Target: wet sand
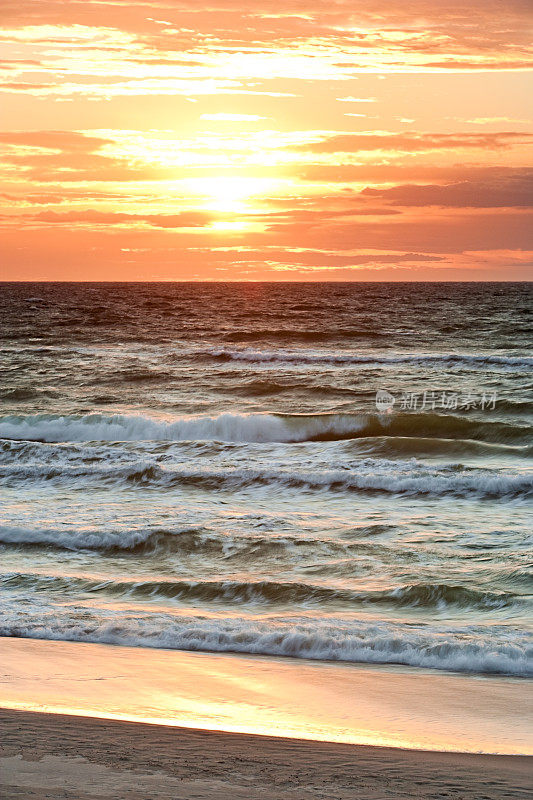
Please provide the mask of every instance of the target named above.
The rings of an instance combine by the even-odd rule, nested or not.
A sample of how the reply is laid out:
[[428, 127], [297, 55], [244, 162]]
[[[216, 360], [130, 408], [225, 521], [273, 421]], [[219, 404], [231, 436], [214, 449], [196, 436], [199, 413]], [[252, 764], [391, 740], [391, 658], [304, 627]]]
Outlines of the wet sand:
[[86, 800], [97, 797], [112, 800], [183, 800], [309, 800], [317, 798], [331, 800], [383, 800], [387, 798], [408, 798], [474, 800], [497, 800], [527, 798], [533, 760], [527, 757], [425, 752], [194, 730], [167, 726], [28, 712], [2, 710], [0, 714], [2, 745], [0, 762], [2, 795], [7, 800]]
[[530, 681], [389, 666], [179, 651], [55, 641], [3, 638], [0, 642], [0, 707], [16, 710], [45, 712], [172, 725], [188, 728], [435, 751], [452, 751], [507, 755], [533, 755], [531, 731], [532, 694]]

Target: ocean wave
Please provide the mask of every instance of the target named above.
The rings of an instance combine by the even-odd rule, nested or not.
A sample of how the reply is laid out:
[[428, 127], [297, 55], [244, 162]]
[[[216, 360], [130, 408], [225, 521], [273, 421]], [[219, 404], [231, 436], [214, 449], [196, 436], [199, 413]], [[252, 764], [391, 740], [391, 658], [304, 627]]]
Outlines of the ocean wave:
[[304, 441], [325, 435], [342, 436], [355, 433], [363, 427], [364, 422], [355, 417], [336, 415], [320, 415], [305, 417], [284, 417], [271, 414], [237, 414], [226, 413], [216, 416], [181, 417], [173, 421], [165, 421], [139, 416], [107, 416], [95, 414], [83, 416], [29, 415], [0, 417], [0, 438], [54, 442], [75, 441], [134, 441], [145, 440], [168, 441], [211, 440], [242, 442], [291, 442]]
[[533, 357], [524, 355], [515, 356], [494, 354], [446, 353], [402, 353], [386, 355], [379, 353], [327, 353], [302, 351], [266, 350], [254, 350], [249, 348], [235, 349], [213, 347], [209, 349], [191, 352], [190, 357], [212, 359], [226, 361], [242, 361], [254, 363], [273, 362], [316, 365], [398, 364], [409, 363], [431, 365], [429, 364], [456, 365], [479, 367], [527, 368], [533, 366]]
[[427, 466], [415, 461], [405, 462], [371, 459], [362, 459], [342, 469], [330, 469], [306, 471], [295, 466], [278, 469], [234, 467], [215, 469], [190, 469], [166, 466], [155, 462], [137, 462], [131, 465], [94, 465], [90, 464], [70, 465], [0, 465], [0, 480], [9, 484], [42, 481], [54, 484], [83, 485], [94, 483], [112, 486], [170, 489], [182, 486], [206, 490], [242, 490], [255, 487], [278, 487], [318, 491], [382, 493], [415, 496], [471, 496], [493, 498], [527, 498], [533, 494], [533, 474], [476, 468], [464, 468], [453, 465], [439, 468]]
[[[91, 551], [103, 554], [142, 554], [155, 553], [199, 556], [208, 555], [218, 558], [241, 556], [261, 556], [284, 553], [291, 555], [296, 551], [307, 549], [324, 553], [345, 554], [357, 549], [374, 551], [378, 545], [286, 535], [272, 535], [270, 531], [265, 535], [250, 535], [219, 533], [209, 530], [189, 527], [172, 529], [118, 530], [37, 529], [8, 526], [0, 526], [0, 544], [22, 548], [48, 548], [70, 551]], [[363, 528], [365, 534], [369, 529]]]
[[[120, 530], [36, 529], [11, 526], [0, 526], [0, 544], [22, 548], [44, 548], [71, 551], [90, 551], [106, 555], [128, 554], [141, 555], [154, 553], [188, 555], [195, 557], [208, 556], [218, 558], [232, 557], [267, 557], [271, 555], [287, 555], [291, 558], [297, 550], [300, 554], [304, 549], [331, 555], [345, 554], [357, 551], [374, 552], [380, 548], [376, 544], [346, 542], [338, 539], [327, 540], [283, 534], [273, 535], [270, 531], [265, 535], [251, 535], [220, 533], [205, 529], [189, 527], [170, 529]], [[363, 528], [362, 535], [369, 532], [369, 528]]]
[[[124, 369], [113, 374], [113, 382], [118, 381], [125, 383], [158, 382], [162, 382], [169, 379], [169, 375], [165, 372], [157, 371], [153, 369], [133, 368], [129, 369]], [[99, 377], [96, 382], [101, 383], [101, 378]]]
[[353, 397], [356, 393], [355, 389], [323, 383], [319, 384], [311, 384], [303, 381], [299, 382], [289, 382], [285, 379], [282, 380], [253, 378], [244, 381], [240, 375], [241, 379], [231, 384], [229, 383], [224, 385], [224, 393], [228, 392], [246, 397], [265, 396], [291, 392], [292, 393], [301, 393], [307, 396], [312, 395], [319, 395], [322, 397], [327, 394], [338, 395], [346, 395]]
[[431, 627], [424, 625], [337, 619], [333, 618], [311, 624], [301, 617], [260, 621], [236, 617], [221, 620], [198, 617], [178, 617], [167, 614], [144, 615], [140, 612], [121, 611], [120, 616], [108, 610], [96, 610], [92, 607], [64, 608], [60, 614], [41, 603], [39, 608], [21, 611], [17, 606], [7, 609], [0, 626], [0, 635], [31, 638], [90, 642], [193, 651], [224, 652], [359, 663], [394, 664], [435, 669], [526, 677], [533, 675], [533, 643], [531, 637], [519, 630], [505, 626]]
[[44, 398], [57, 398], [61, 395], [58, 391], [43, 389], [37, 389], [30, 387], [4, 387], [0, 389], [0, 400], [9, 402], [26, 401]]
[[297, 330], [293, 328], [285, 329], [272, 328], [274, 329], [246, 329], [229, 331], [223, 334], [222, 339], [228, 342], [239, 342], [284, 341], [325, 342], [342, 339], [374, 339], [388, 337], [387, 333], [370, 329], [355, 329], [349, 328], [345, 329], [317, 330]]
[[358, 452], [402, 456], [443, 458], [444, 457], [473, 457], [497, 459], [502, 456], [507, 456], [513, 458], [530, 458], [533, 454], [533, 445], [524, 445], [479, 441], [472, 439], [428, 437], [420, 436], [375, 436], [373, 437], [359, 437], [354, 443], [354, 451]]
[[[251, 560], [264, 559], [281, 561], [292, 566], [295, 557], [312, 559], [312, 571], [326, 574], [344, 567], [347, 575], [353, 576], [355, 558], [392, 559], [397, 563], [418, 563], [417, 557], [410, 548], [393, 546], [373, 541], [373, 537], [383, 532], [383, 526], [370, 525], [357, 529], [356, 541], [340, 538], [318, 538], [301, 534], [273, 533], [269, 527], [262, 533], [236, 533], [200, 527], [127, 529], [26, 528], [14, 526], [0, 526], [0, 545], [25, 550], [38, 549], [96, 553], [100, 555], [127, 556], [151, 555], [189, 557], [193, 559], [206, 559], [213, 563], [229, 558], [233, 564], [238, 560], [249, 566]], [[372, 537], [372, 541], [365, 541], [365, 537]]]
[[167, 552], [171, 551], [196, 552], [202, 541], [208, 541], [209, 535], [191, 527], [171, 530], [114, 530], [38, 529], [32, 529], [9, 526], [0, 526], [0, 544], [27, 547], [43, 547], [71, 551], [82, 551], [87, 550], [107, 554], [125, 553], [142, 554], [160, 551]]
[[524, 444], [532, 436], [529, 427], [488, 420], [481, 421], [465, 416], [428, 413], [364, 414], [316, 414], [312, 415], [255, 413], [246, 414], [225, 413], [215, 416], [183, 416], [170, 421], [141, 416], [91, 414], [66, 416], [42, 414], [0, 416], [0, 439], [51, 442], [124, 441], [218, 441], [251, 443], [323, 441], [378, 436], [400, 436], [475, 439], [495, 442]]
[[185, 602], [226, 603], [231, 602], [265, 605], [318, 605], [322, 608], [328, 604], [356, 606], [387, 606], [395, 608], [418, 608], [428, 610], [455, 608], [483, 611], [494, 611], [523, 605], [526, 600], [524, 596], [510, 592], [483, 591], [460, 585], [418, 583], [384, 590], [358, 591], [354, 589], [307, 583], [301, 581], [213, 579], [200, 580], [174, 579], [131, 580], [28, 573], [8, 573], [0, 577], [0, 584], [4, 590], [29, 590], [33, 592], [50, 592], [99, 594], [144, 600], [170, 600]]

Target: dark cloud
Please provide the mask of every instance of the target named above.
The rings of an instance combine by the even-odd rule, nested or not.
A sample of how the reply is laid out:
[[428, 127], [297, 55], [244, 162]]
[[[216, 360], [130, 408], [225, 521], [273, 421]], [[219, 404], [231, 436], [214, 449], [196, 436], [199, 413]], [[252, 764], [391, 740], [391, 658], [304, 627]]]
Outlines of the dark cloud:
[[[391, 220], [365, 217], [333, 221], [327, 221], [322, 225], [298, 222], [270, 226], [268, 232], [259, 236], [256, 243], [283, 245], [289, 247], [302, 246], [328, 250], [332, 248], [339, 252], [356, 249], [367, 249], [412, 251], [416, 250], [431, 253], [458, 253], [468, 250], [533, 250], [533, 215], [521, 211], [491, 212], [457, 211], [445, 216], [438, 213], [431, 215], [402, 215]], [[247, 236], [247, 244], [253, 244], [255, 237]]]
[[522, 171], [517, 174], [491, 181], [480, 181], [470, 180], [444, 185], [401, 185], [386, 189], [367, 187], [360, 195], [373, 201], [382, 200], [396, 206], [433, 206], [482, 208], [499, 207], [533, 207], [533, 170]]
[[481, 182], [502, 180], [523, 175], [523, 169], [514, 167], [495, 167], [480, 165], [467, 166], [460, 164], [445, 166], [438, 164], [381, 164], [370, 163], [366, 164], [315, 164], [295, 165], [293, 174], [300, 180], [312, 182], [335, 183], [365, 182], [374, 183], [382, 183], [419, 181], [429, 183], [445, 183], [467, 181]]

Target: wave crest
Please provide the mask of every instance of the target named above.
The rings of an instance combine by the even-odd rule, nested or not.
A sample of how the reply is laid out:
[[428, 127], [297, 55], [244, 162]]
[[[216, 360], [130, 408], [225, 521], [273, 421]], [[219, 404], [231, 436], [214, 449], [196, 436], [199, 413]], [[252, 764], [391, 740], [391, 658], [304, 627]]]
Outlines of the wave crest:
[[340, 414], [290, 415], [259, 413], [242, 414], [224, 413], [217, 416], [183, 416], [170, 421], [141, 416], [91, 414], [78, 416], [40, 415], [13, 415], [0, 417], [0, 438], [16, 440], [51, 442], [123, 441], [214, 441], [250, 443], [323, 441], [382, 436], [398, 436], [476, 439], [505, 443], [517, 442], [521, 444], [530, 439], [530, 429], [525, 426], [507, 424], [496, 421], [480, 421], [464, 416], [406, 413], [386, 415], [372, 414]]
[[515, 593], [482, 591], [459, 585], [421, 583], [383, 590], [365, 591], [292, 581], [260, 580], [244, 581], [232, 579], [189, 580], [185, 579], [147, 580], [114, 580], [110, 578], [95, 579], [75, 576], [44, 575], [31, 573], [13, 573], [2, 576], [0, 583], [7, 590], [29, 589], [33, 591], [56, 591], [107, 595], [140, 599], [149, 598], [183, 601], [193, 600], [214, 603], [233, 601], [245, 603], [268, 605], [291, 604], [301, 605], [318, 604], [322, 607], [326, 604], [360, 606], [386, 605], [394, 608], [417, 607], [428, 609], [451, 607], [492, 611], [523, 604], [526, 598]]
[[223, 361], [241, 361], [253, 363], [270, 362], [327, 365], [372, 364], [399, 364], [403, 363], [451, 365], [456, 364], [475, 368], [479, 366], [484, 367], [488, 365], [506, 368], [521, 368], [533, 366], [533, 357], [524, 355], [514, 356], [491, 354], [447, 353], [406, 353], [385, 355], [381, 353], [324, 353], [301, 350], [255, 350], [246, 348], [232, 349], [221, 347], [191, 353], [191, 357], [200, 357]]
[[64, 609], [61, 616], [41, 604], [32, 616], [15, 606], [7, 609], [0, 627], [0, 635], [113, 644], [195, 651], [243, 653], [320, 660], [383, 664], [399, 664], [414, 667], [526, 677], [533, 675], [533, 648], [531, 639], [528, 635], [504, 626], [489, 630], [481, 626], [464, 628], [440, 627], [430, 630], [424, 625], [357, 621], [331, 618], [321, 623], [310, 624], [301, 618], [259, 621], [236, 617], [221, 620], [154, 614], [147, 617], [140, 612], [122, 612], [120, 618], [111, 613], [92, 608]]

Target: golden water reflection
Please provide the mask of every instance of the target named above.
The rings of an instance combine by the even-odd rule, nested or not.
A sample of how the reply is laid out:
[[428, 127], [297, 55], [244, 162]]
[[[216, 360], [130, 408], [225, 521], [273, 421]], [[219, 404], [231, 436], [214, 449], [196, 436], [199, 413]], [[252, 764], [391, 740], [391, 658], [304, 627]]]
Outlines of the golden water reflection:
[[499, 753], [533, 753], [528, 724], [528, 684], [519, 680], [474, 677], [392, 667], [360, 666], [298, 660], [157, 650], [62, 642], [4, 639], [0, 693], [1, 707], [157, 723], [196, 728], [404, 748]]

